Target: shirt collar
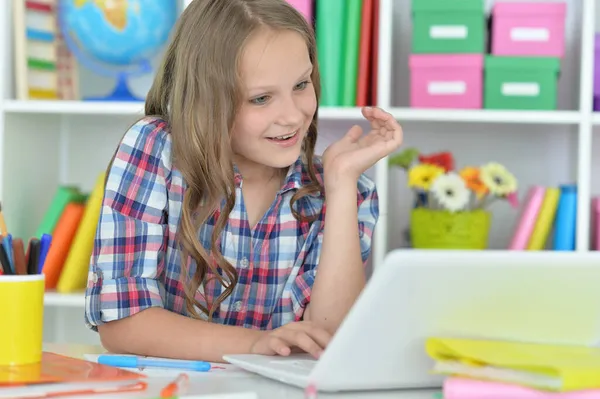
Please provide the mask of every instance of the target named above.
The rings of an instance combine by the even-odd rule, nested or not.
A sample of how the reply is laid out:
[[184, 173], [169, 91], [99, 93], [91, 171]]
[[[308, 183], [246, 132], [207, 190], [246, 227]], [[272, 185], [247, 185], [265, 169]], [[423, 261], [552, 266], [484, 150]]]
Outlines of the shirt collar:
[[[280, 190], [281, 194], [290, 190], [302, 188], [302, 180], [304, 172], [302, 157], [302, 154], [288, 169], [284, 182]], [[239, 187], [242, 185], [243, 178], [236, 164], [234, 162], [234, 178], [236, 186]]]

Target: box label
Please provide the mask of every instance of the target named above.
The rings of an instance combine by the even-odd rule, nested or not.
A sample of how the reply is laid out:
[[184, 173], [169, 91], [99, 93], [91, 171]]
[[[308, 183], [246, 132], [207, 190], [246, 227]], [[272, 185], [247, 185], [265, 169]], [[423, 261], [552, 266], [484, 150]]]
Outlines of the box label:
[[428, 94], [433, 95], [461, 95], [466, 93], [467, 86], [465, 81], [433, 81], [428, 83]]
[[503, 84], [502, 83], [501, 91], [504, 96], [534, 97], [539, 96], [540, 92], [540, 84], [533, 82], [529, 83], [513, 82], [508, 82]]
[[550, 37], [550, 31], [546, 28], [515, 27], [510, 30], [510, 36], [512, 41], [526, 41], [541, 42], [545, 42], [549, 41]]
[[466, 39], [468, 35], [468, 27], [464, 25], [432, 25], [429, 30], [430, 37], [433, 39]]

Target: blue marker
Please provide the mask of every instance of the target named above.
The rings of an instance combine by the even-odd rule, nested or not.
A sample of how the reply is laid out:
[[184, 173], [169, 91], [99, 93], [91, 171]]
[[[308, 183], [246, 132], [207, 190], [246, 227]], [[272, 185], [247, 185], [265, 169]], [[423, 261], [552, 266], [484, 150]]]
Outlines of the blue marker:
[[99, 355], [97, 362], [100, 364], [117, 367], [130, 368], [164, 368], [181, 369], [200, 372], [209, 371], [211, 367], [210, 363], [202, 361], [166, 359], [160, 359], [123, 355]]
[[40, 251], [37, 268], [38, 269], [38, 273], [41, 274], [45, 261], [46, 258], [50, 248], [52, 239], [52, 236], [48, 234], [44, 234], [41, 236], [40, 243]]

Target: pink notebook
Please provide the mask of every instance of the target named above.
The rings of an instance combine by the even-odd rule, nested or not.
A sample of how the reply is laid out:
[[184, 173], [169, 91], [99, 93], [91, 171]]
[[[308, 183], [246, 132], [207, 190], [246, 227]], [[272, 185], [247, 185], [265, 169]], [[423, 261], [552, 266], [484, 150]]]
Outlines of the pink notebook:
[[312, 7], [312, 0], [287, 0], [287, 2], [291, 4], [293, 6], [300, 12], [304, 15], [307, 20], [312, 23], [312, 18], [313, 12]]
[[510, 244], [509, 247], [510, 250], [526, 250], [531, 235], [535, 226], [537, 220], [537, 216], [544, 198], [546, 189], [542, 186], [532, 186], [529, 191], [527, 199]]
[[591, 390], [567, 392], [551, 392], [538, 390], [521, 386], [495, 382], [455, 377], [450, 377], [445, 380], [443, 390], [443, 398], [446, 399], [596, 399], [600, 398], [600, 390]]

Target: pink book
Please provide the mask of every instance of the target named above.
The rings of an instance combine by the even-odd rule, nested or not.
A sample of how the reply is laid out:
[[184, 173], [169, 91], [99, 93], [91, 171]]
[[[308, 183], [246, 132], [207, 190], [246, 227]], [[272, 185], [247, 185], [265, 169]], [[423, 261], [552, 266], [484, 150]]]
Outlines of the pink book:
[[312, 4], [312, 0], [287, 0], [288, 4], [289, 3], [293, 6], [300, 12], [304, 15], [307, 20], [312, 23], [313, 8]]
[[594, 250], [600, 251], [600, 197], [594, 197], [592, 204], [593, 204], [592, 209], [593, 230]]
[[533, 389], [522, 386], [503, 383], [462, 378], [452, 377], [445, 380], [443, 388], [443, 398], [446, 399], [596, 399], [600, 398], [600, 389], [565, 392], [552, 392]]
[[527, 199], [519, 221], [509, 247], [510, 250], [526, 250], [531, 235], [535, 226], [537, 220], [537, 216], [543, 201], [545, 194], [545, 188], [541, 186], [532, 186], [529, 191]]

